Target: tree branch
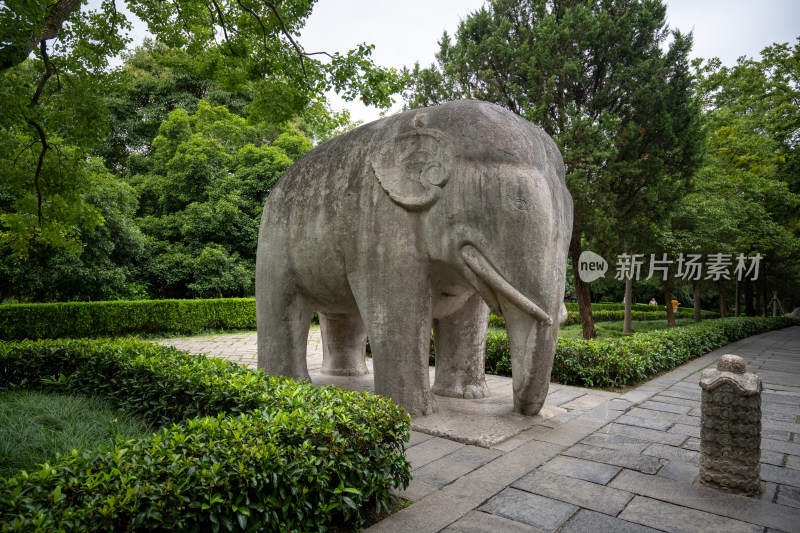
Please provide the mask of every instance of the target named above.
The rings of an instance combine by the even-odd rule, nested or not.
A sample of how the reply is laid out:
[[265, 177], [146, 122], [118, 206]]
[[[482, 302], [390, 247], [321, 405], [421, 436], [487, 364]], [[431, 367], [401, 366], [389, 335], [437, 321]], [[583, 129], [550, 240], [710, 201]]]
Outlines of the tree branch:
[[254, 17], [261, 27], [262, 29], [262, 41], [264, 52], [265, 66], [268, 55], [268, 48], [266, 42], [267, 30], [261, 19], [257, 13], [249, 7], [243, 4], [241, 0], [237, 0], [238, 4], [253, 17]]
[[38, 160], [37, 166], [34, 177], [34, 183], [36, 190], [37, 197], [38, 219], [39, 225], [41, 226], [43, 215], [42, 210], [43, 198], [39, 181], [43, 164], [44, 158], [50, 147], [47, 143], [47, 139], [44, 130], [38, 123], [31, 119], [26, 119], [26, 122], [34, 128], [38, 133], [42, 147]]
[[35, 26], [31, 31], [30, 37], [24, 47], [19, 47], [19, 43], [12, 43], [0, 49], [0, 71], [13, 67], [25, 60], [28, 56], [40, 43], [56, 37], [64, 22], [72, 12], [80, 7], [82, 0], [59, 0], [51, 6], [41, 28]]
[[40, 43], [40, 49], [45, 67], [45, 71], [38, 83], [37, 88], [28, 106], [30, 109], [38, 105], [40, 97], [46, 83], [53, 73], [53, 68], [47, 53], [46, 43], [43, 39]]
[[301, 67], [303, 71], [304, 77], [308, 77], [303, 56], [304, 58], [304, 52], [300, 46], [293, 39], [287, 27], [276, 6], [269, 0], [263, 0], [264, 3], [272, 10], [279, 22], [282, 28], [282, 31], [298, 53], [300, 60]]

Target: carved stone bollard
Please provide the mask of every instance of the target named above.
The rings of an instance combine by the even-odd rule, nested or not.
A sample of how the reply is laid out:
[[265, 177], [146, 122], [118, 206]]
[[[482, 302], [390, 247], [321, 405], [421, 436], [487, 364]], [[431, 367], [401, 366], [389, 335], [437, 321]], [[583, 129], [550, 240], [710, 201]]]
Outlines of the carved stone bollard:
[[743, 358], [727, 353], [719, 358], [716, 369], [707, 369], [702, 372], [700, 384], [702, 388], [701, 433], [701, 460], [699, 481], [704, 485], [742, 495], [757, 497], [761, 495], [760, 470], [761, 409], [762, 382], [759, 376], [745, 373], [746, 365]]

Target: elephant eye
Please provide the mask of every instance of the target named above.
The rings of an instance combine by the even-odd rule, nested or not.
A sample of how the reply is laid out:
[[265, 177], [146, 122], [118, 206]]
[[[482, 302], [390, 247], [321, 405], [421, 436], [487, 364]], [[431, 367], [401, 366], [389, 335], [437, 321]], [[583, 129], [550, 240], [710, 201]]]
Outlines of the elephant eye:
[[523, 198], [510, 198], [511, 205], [517, 210], [522, 211], [526, 211], [529, 205], [527, 201]]

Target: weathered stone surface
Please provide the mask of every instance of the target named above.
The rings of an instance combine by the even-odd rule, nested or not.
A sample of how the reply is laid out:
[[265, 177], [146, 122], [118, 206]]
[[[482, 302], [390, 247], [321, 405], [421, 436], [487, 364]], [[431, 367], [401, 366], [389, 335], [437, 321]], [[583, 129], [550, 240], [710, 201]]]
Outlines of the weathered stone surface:
[[695, 533], [700, 530], [706, 533], [762, 533], [763, 527], [750, 524], [709, 513], [681, 507], [665, 502], [639, 496], [636, 496], [628, 506], [620, 513], [619, 518], [673, 533]]
[[429, 414], [437, 410], [428, 372], [430, 330], [435, 329], [437, 372], [434, 388], [439, 395], [479, 399], [488, 393], [483, 370], [488, 307], [505, 317], [515, 371], [513, 405], [519, 414], [534, 415], [542, 408], [547, 394], [560, 318], [567, 316], [562, 302], [568, 246], [572, 229], [573, 202], [566, 186], [562, 159], [554, 142], [538, 127], [499, 106], [474, 100], [462, 100], [410, 111], [370, 123], [320, 145], [296, 162], [273, 188], [266, 203], [259, 232], [256, 268], [256, 301], [258, 329], [258, 367], [272, 374], [307, 380], [306, 339], [312, 312], [319, 312], [324, 350], [323, 370], [330, 373], [362, 374], [365, 333], [372, 349], [375, 393], [392, 398], [413, 416]]
[[[674, 510], [688, 522], [691, 515], [683, 512], [693, 509], [765, 527], [770, 527], [789, 532], [800, 533], [800, 510], [718, 490], [698, 484], [689, 484], [681, 480], [677, 481], [660, 476], [653, 476], [627, 470], [623, 470], [608, 486], [655, 499], [666, 501], [681, 507]], [[654, 527], [662, 527], [646, 522]]]
[[614, 533], [654, 533], [661, 530], [655, 529], [630, 522], [588, 510], [582, 509], [568, 522], [564, 526], [559, 533], [584, 533], [591, 532]]
[[504, 533], [543, 533], [543, 530], [526, 524], [508, 519], [500, 516], [479, 511], [474, 511], [469, 513], [442, 531], [447, 532], [470, 533], [496, 533], [501, 531]]
[[616, 423], [656, 430], [665, 431], [673, 425], [673, 422], [666, 420], [662, 420], [631, 415], [632, 414], [624, 414], [615, 420]]
[[684, 463], [677, 460], [672, 460], [658, 472], [658, 476], [678, 481], [689, 484], [693, 483], [696, 479], [698, 475], [698, 468], [696, 463], [694, 464]]
[[786, 485], [782, 485], [778, 492], [776, 502], [777, 504], [784, 505], [800, 509], [800, 487], [793, 487]]
[[632, 498], [633, 494], [580, 479], [559, 474], [540, 468], [528, 474], [513, 484], [512, 487], [583, 507], [609, 515], [616, 516]]
[[562, 408], [546, 404], [535, 416], [525, 416], [515, 412], [507, 398], [460, 399], [437, 396], [438, 411], [433, 414], [415, 417], [412, 421], [413, 429], [438, 436], [457, 440], [463, 443], [487, 447], [498, 444], [535, 425], [565, 412]]
[[770, 481], [784, 485], [790, 485], [796, 487], [800, 487], [800, 470], [766, 464], [761, 464], [761, 478], [766, 481]]
[[674, 446], [679, 446], [686, 441], [687, 436], [668, 432], [621, 424], [613, 423], [605, 427], [602, 431], [606, 431], [610, 434], [625, 436], [652, 442], [656, 442]]
[[692, 410], [692, 406], [677, 405], [675, 404], [651, 400], [641, 404], [641, 408], [667, 412], [675, 414], [685, 414]]
[[633, 454], [609, 449], [586, 445], [579, 444], [564, 451], [563, 455], [580, 458], [607, 464], [614, 465], [650, 474], [654, 474], [667, 462], [662, 459], [654, 457], [637, 454]]
[[[632, 453], [640, 453], [652, 443], [648, 440], [644, 440], [637, 438], [614, 434], [597, 432], [583, 439], [582, 443], [602, 447], [620, 450]], [[626, 426], [630, 428], [635, 426]]]
[[536, 527], [546, 531], [553, 531], [566, 521], [579, 507], [569, 504], [513, 488], [509, 488], [504, 490], [484, 504], [479, 510], [500, 516]]
[[757, 497], [761, 495], [760, 469], [761, 421], [761, 398], [762, 382], [759, 376], [745, 373], [745, 360], [735, 355], [727, 354], [719, 358], [716, 369], [707, 369], [702, 372], [700, 384], [702, 390], [702, 408], [699, 481], [706, 485], [739, 494]]
[[675, 460], [687, 463], [694, 464], [699, 466], [700, 462], [700, 453], [693, 450], [653, 443], [644, 450], [643, 454], [670, 460]]
[[413, 480], [419, 480], [436, 487], [442, 487], [464, 475], [488, 463], [499, 456], [502, 452], [473, 446], [466, 446], [413, 471]]
[[543, 470], [604, 485], [620, 472], [620, 467], [574, 458], [559, 456], [549, 461], [542, 466]]
[[434, 437], [423, 442], [406, 450], [405, 455], [411, 464], [412, 469], [416, 469], [452, 453], [465, 446], [463, 444], [442, 438]]

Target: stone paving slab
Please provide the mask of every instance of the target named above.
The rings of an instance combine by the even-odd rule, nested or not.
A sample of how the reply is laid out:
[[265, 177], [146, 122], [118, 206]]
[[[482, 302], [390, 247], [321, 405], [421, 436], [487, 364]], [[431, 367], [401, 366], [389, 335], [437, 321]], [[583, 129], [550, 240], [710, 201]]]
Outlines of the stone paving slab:
[[540, 470], [587, 481], [600, 485], [604, 485], [612, 479], [621, 471], [620, 467], [598, 463], [581, 459], [559, 456], [545, 463]]
[[636, 496], [626, 508], [620, 513], [619, 518], [671, 533], [762, 533], [763, 527], [723, 517], [713, 514], [671, 504], [666, 502], [640, 496]]
[[584, 533], [591, 532], [614, 533], [653, 533], [662, 531], [616, 518], [600, 513], [585, 509], [581, 509], [576, 515], [559, 530], [559, 533]]
[[554, 531], [575, 513], [580, 508], [574, 505], [513, 488], [507, 488], [492, 498], [478, 510], [486, 512], [539, 528], [545, 531]]
[[544, 533], [541, 529], [496, 515], [480, 511], [472, 511], [452, 524], [443, 531], [447, 532], [470, 533], [495, 533], [499, 532], [508, 533]]
[[[606, 532], [645, 533], [651, 531], [800, 532], [800, 326], [744, 339], [703, 356], [623, 394], [552, 384], [546, 401], [549, 417], [523, 422], [495, 435], [491, 430], [512, 414], [510, 378], [486, 376], [491, 395], [479, 408], [467, 401], [437, 398], [441, 407], [457, 410], [472, 434], [492, 437], [481, 441], [482, 447], [466, 444], [471, 439], [451, 433], [445, 438], [430, 435], [451, 423], [441, 419], [423, 432], [413, 430], [406, 450], [415, 476], [403, 495], [415, 503], [371, 527], [368, 531], [421, 533], [430, 532]], [[737, 496], [696, 484], [700, 423], [700, 370], [714, 366], [717, 358], [728, 352], [745, 357], [749, 372], [757, 372], [765, 382], [762, 400], [762, 495], [760, 499]], [[183, 340], [181, 348], [202, 351], [252, 367], [256, 365], [254, 333]], [[330, 376], [319, 375], [322, 357], [318, 329], [309, 335], [308, 366], [314, 383], [333, 382]], [[341, 386], [371, 391], [372, 375], [341, 381]], [[167, 339], [162, 343], [180, 345], [180, 339]]]
[[633, 497], [632, 493], [608, 487], [595, 483], [545, 470], [546, 467], [537, 469], [515, 482], [512, 487], [595, 511], [608, 515], [615, 516], [624, 509], [627, 504]]
[[730, 494], [699, 485], [684, 483], [659, 476], [650, 476], [637, 472], [625, 470], [610, 483], [610, 487], [678, 505], [745, 522], [753, 526], [770, 527], [788, 532], [800, 532], [800, 510], [776, 504], [742, 496]]

